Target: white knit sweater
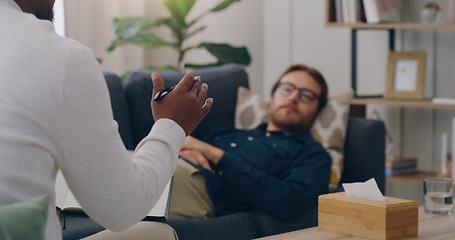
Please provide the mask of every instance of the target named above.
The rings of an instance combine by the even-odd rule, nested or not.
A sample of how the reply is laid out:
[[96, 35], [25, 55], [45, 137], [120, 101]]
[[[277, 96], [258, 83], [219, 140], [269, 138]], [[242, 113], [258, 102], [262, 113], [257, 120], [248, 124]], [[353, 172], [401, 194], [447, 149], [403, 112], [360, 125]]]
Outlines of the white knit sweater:
[[143, 218], [156, 201], [175, 170], [177, 156], [185, 138], [185, 132], [174, 121], [163, 119], [157, 121], [150, 133], [138, 146], [132, 160], [124, 146], [118, 132], [118, 125], [113, 119], [107, 87], [98, 65], [92, 52], [75, 41], [55, 35], [52, 22], [35, 19], [34, 15], [23, 13], [14, 0], [0, 0], [0, 206], [24, 200], [44, 194], [49, 196], [48, 222], [46, 228], [46, 239], [61, 239], [61, 229], [55, 210], [55, 193], [54, 189], [56, 173], [60, 169], [78, 201], [90, 217], [102, 225], [112, 230], [123, 230]]

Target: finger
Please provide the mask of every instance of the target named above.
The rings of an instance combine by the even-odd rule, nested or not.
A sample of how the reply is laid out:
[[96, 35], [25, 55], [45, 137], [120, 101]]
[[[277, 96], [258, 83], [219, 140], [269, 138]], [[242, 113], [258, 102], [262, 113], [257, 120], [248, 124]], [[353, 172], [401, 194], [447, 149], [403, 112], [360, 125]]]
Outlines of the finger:
[[189, 91], [193, 90], [194, 92], [195, 90], [196, 96], [200, 90], [201, 82], [200, 78], [193, 80], [193, 84], [191, 89], [189, 89]]
[[211, 109], [213, 104], [213, 100], [212, 98], [208, 98], [205, 102], [205, 103], [202, 107], [202, 116], [204, 117], [209, 113]]
[[195, 76], [193, 71], [191, 70], [189, 70], [181, 80], [176, 88], [176, 90], [182, 91], [182, 88], [185, 92], [186, 91], [190, 90], [194, 81], [194, 76]]
[[213, 170], [210, 165], [208, 161], [205, 157], [204, 155], [199, 152], [195, 153], [195, 155], [198, 161], [199, 165], [208, 170], [213, 172]]
[[198, 94], [197, 96], [200, 103], [202, 104], [205, 100], [207, 98], [208, 86], [206, 83], [202, 83], [204, 84], [201, 84], [198, 90]]
[[154, 72], [151, 76], [153, 85], [153, 92], [152, 96], [154, 96], [160, 91], [164, 89], [164, 82], [162, 78], [159, 73]]

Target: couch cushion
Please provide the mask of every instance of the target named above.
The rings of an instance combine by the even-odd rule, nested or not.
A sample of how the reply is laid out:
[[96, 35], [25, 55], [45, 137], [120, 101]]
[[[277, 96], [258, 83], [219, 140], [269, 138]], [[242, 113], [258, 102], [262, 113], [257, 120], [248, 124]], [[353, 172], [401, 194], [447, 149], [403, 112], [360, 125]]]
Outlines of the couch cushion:
[[289, 221], [285, 221], [277, 219], [271, 216], [261, 212], [251, 212], [252, 217], [255, 223], [258, 233], [258, 237], [264, 237], [283, 233], [317, 226], [318, 222], [318, 208], [314, 207], [307, 212], [302, 216], [295, 220]]
[[[314, 140], [319, 142], [327, 151], [330, 155], [332, 160], [332, 171], [329, 186], [330, 191], [336, 189], [340, 180], [343, 168], [344, 146], [350, 102], [353, 96], [353, 91], [351, 90], [337, 96], [330, 98], [326, 105], [321, 111], [316, 118], [311, 129], [311, 133]], [[265, 101], [259, 96], [251, 92], [247, 89], [239, 87], [238, 91], [238, 95], [236, 113], [235, 127], [241, 129], [251, 129], [262, 123], [267, 122], [270, 118], [270, 110], [269, 102]]]
[[[223, 66], [194, 70], [195, 74], [201, 77], [202, 82], [208, 83], [209, 88], [208, 97], [214, 97], [214, 102], [211, 110], [192, 134], [195, 137], [199, 137], [215, 126], [234, 126], [235, 109], [237, 96], [237, 87], [242, 86], [248, 88], [248, 77], [244, 69], [238, 65], [234, 64], [227, 64]], [[131, 114], [133, 138], [135, 145], [148, 134], [154, 122], [150, 106], [153, 87], [152, 85], [151, 76], [152, 71], [140, 71], [131, 73], [126, 80], [125, 87], [125, 91]], [[157, 71], [163, 77], [165, 88], [177, 84], [186, 72], [182, 71], [175, 71], [167, 72]]]
[[60, 222], [62, 226], [62, 236], [63, 240], [75, 240], [83, 238], [92, 235], [106, 229], [100, 225], [87, 216], [85, 213], [79, 212], [74, 212], [70, 211], [60, 216]]
[[311, 131], [314, 140], [320, 142], [330, 155], [332, 160], [332, 169], [329, 187], [329, 191], [332, 191], [336, 189], [339, 183], [343, 169], [344, 161], [344, 148], [346, 132], [349, 114], [350, 105], [353, 95], [353, 91], [351, 90], [330, 99], [318, 115], [313, 124]]
[[119, 128], [119, 133], [126, 148], [130, 150], [134, 150], [136, 145], [133, 143], [130, 115], [128, 105], [126, 99], [121, 81], [119, 77], [113, 73], [109, 72], [103, 72], [108, 88], [110, 97], [113, 114], [114, 120], [116, 120], [118, 124]]
[[0, 239], [5, 240], [11, 240], [9, 236], [6, 231], [6, 230], [2, 224], [0, 219]]
[[249, 213], [242, 212], [240, 213], [235, 213], [223, 216], [216, 217], [208, 219], [194, 219], [174, 218], [168, 219], [168, 224], [175, 229], [180, 240], [233, 240], [231, 239], [240, 240], [254, 239], [258, 237], [254, 221]]
[[48, 208], [48, 196], [43, 195], [23, 202], [14, 203], [9, 205], [1, 206], [0, 209], [0, 221], [6, 233], [11, 239], [32, 240], [36, 240], [45, 239], [45, 227], [47, 222]]

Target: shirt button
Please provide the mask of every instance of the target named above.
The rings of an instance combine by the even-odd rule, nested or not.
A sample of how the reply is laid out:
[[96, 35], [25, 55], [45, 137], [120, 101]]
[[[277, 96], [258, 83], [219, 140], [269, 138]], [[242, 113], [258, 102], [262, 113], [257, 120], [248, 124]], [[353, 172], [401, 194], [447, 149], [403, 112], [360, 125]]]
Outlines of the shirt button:
[[237, 144], [233, 142], [232, 143], [231, 141], [230, 146], [233, 148], [237, 147]]
[[218, 174], [218, 175], [223, 176], [223, 171], [219, 171]]
[[250, 141], [253, 141], [255, 139], [253, 137], [249, 136], [246, 138]]
[[271, 133], [270, 132], [266, 132], [265, 136], [268, 137], [272, 136], [271, 135]]
[[217, 136], [216, 135], [215, 140], [219, 140], [220, 138], [221, 137]]

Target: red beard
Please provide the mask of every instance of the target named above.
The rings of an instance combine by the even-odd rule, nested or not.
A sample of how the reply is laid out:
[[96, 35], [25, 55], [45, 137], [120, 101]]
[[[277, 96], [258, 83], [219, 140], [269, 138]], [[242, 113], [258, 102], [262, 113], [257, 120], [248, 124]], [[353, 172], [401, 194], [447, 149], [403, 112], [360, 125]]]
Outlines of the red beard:
[[273, 110], [271, 120], [276, 126], [287, 132], [295, 132], [304, 130], [308, 128], [308, 127], [304, 118], [298, 110], [297, 105], [290, 103], [292, 104], [284, 104]]

